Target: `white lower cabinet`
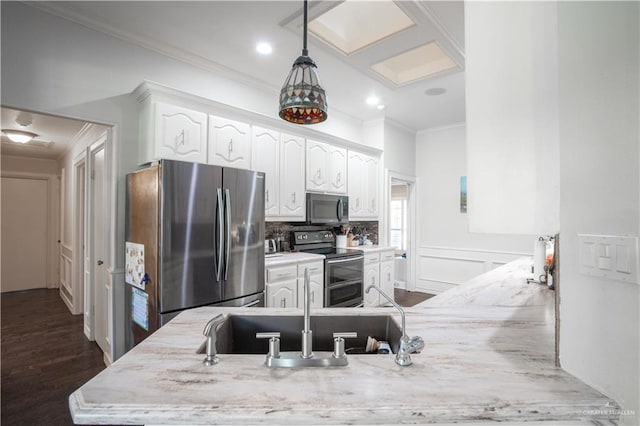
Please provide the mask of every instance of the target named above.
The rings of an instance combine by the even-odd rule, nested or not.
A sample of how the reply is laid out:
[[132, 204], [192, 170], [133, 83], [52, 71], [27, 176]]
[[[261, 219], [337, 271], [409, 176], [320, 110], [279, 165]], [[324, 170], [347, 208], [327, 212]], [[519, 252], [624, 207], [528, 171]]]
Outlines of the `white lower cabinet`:
[[321, 260], [317, 261], [304, 261], [282, 265], [266, 266], [265, 271], [265, 289], [266, 293], [265, 302], [266, 307], [287, 308], [302, 308], [304, 303], [304, 277], [306, 268], [312, 268], [310, 289], [311, 307], [323, 308], [324, 300], [324, 261]]
[[298, 264], [298, 307], [301, 308], [304, 306], [304, 287], [305, 269], [311, 268], [310, 281], [310, 303], [311, 307], [319, 308], [323, 307], [324, 301], [324, 262], [320, 261], [321, 262], [306, 262]]
[[288, 308], [297, 306], [296, 292], [297, 288], [297, 279], [286, 281], [266, 285], [266, 307], [273, 307]]
[[284, 308], [297, 307], [297, 264], [288, 264], [286, 265], [267, 266], [265, 269], [265, 275], [266, 307], [279, 307]]
[[370, 307], [381, 306], [390, 304], [377, 290], [371, 290], [367, 295], [366, 290], [370, 285], [376, 285], [391, 298], [394, 299], [394, 287], [393, 283], [394, 277], [394, 250], [384, 250], [386, 251], [371, 253], [365, 253], [364, 264], [364, 280], [363, 284], [365, 293], [363, 294], [364, 298], [364, 307]]
[[371, 285], [380, 286], [379, 271], [379, 253], [365, 253], [364, 258], [364, 262], [363, 301], [365, 307], [369, 307], [378, 306], [380, 297], [379, 292], [373, 289], [366, 293], [366, 289]]

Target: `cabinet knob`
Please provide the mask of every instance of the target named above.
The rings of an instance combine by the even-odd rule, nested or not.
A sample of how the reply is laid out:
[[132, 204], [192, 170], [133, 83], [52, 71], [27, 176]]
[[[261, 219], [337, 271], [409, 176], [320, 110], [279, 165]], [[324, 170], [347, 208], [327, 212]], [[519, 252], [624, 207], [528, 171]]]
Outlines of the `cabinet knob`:
[[282, 308], [286, 308], [286, 300], [287, 299], [283, 298], [282, 297], [281, 302], [280, 304]]
[[292, 203], [295, 204], [296, 202], [296, 194], [294, 191], [291, 195]]
[[228, 149], [229, 153], [233, 152], [233, 141], [231, 138], [228, 145]]

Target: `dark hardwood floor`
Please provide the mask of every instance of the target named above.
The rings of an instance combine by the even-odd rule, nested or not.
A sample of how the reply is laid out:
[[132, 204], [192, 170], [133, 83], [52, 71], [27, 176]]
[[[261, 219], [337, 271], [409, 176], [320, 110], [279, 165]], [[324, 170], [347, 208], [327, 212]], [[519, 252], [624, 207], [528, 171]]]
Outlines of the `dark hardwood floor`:
[[72, 316], [61, 299], [57, 289], [40, 289], [20, 292], [5, 293], [0, 296], [1, 332], [1, 426], [18, 425], [72, 425], [68, 404], [68, 396], [92, 377], [105, 368], [102, 352], [96, 344], [87, 340], [83, 333], [83, 315]]
[[394, 291], [394, 298], [396, 302], [401, 306], [405, 307], [409, 307], [413, 306], [430, 298], [434, 296], [433, 294], [429, 294], [415, 291], [409, 291], [401, 289], [395, 288]]

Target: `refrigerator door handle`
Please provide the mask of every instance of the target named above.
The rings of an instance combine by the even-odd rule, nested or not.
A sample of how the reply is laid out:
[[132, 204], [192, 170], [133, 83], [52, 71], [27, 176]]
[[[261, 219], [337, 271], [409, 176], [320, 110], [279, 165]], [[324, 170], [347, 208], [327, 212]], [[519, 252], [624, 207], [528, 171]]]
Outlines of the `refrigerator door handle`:
[[[216, 281], [220, 283], [222, 276], [222, 260], [223, 252], [224, 236], [223, 223], [224, 225], [223, 211], [224, 207], [223, 202], [222, 188], [217, 188], [217, 205], [218, 239], [218, 243], [216, 246], [216, 262], [215, 267]], [[214, 238], [215, 240], [215, 233]]]
[[256, 300], [247, 304], [240, 306], [243, 308], [251, 307], [254, 306], [258, 305], [261, 301], [259, 298], [258, 300]]
[[225, 261], [225, 265], [224, 280], [226, 281], [228, 278], [229, 263], [231, 247], [231, 211], [230, 196], [230, 192], [227, 187], [225, 190], [225, 197], [226, 229], [226, 242], [225, 254], [226, 258]]

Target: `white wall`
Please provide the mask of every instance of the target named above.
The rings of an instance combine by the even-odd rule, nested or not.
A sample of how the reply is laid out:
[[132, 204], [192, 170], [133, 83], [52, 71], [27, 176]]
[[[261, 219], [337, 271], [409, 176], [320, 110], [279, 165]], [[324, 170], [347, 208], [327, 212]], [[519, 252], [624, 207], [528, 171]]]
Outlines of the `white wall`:
[[418, 132], [416, 139], [415, 168], [418, 181], [418, 288], [430, 292], [440, 292], [500, 265], [519, 257], [532, 254], [535, 236], [531, 235], [515, 235], [484, 233], [474, 233], [469, 231], [469, 213], [460, 213], [460, 177], [467, 175], [466, 134], [465, 123]]
[[57, 175], [59, 172], [58, 161], [53, 159], [16, 156], [2, 155], [1, 167], [3, 172], [9, 172], [7, 171], [22, 173]]
[[384, 126], [384, 167], [390, 170], [409, 176], [415, 176], [415, 132], [406, 129], [386, 119]]
[[640, 285], [586, 276], [579, 273], [577, 233], [638, 236], [640, 230], [639, 195], [640, 190], [639, 81], [639, 22], [640, 12], [638, 2], [558, 2], [560, 161], [561, 194], [560, 215], [561, 234], [560, 245], [560, 359], [562, 368], [619, 402], [623, 409], [635, 411], [635, 416], [622, 415], [623, 424], [640, 425], [640, 393], [639, 338]]
[[465, 2], [465, 77], [467, 140], [470, 229], [475, 232], [526, 234], [555, 234], [559, 229], [559, 215], [557, 97], [556, 2]]

